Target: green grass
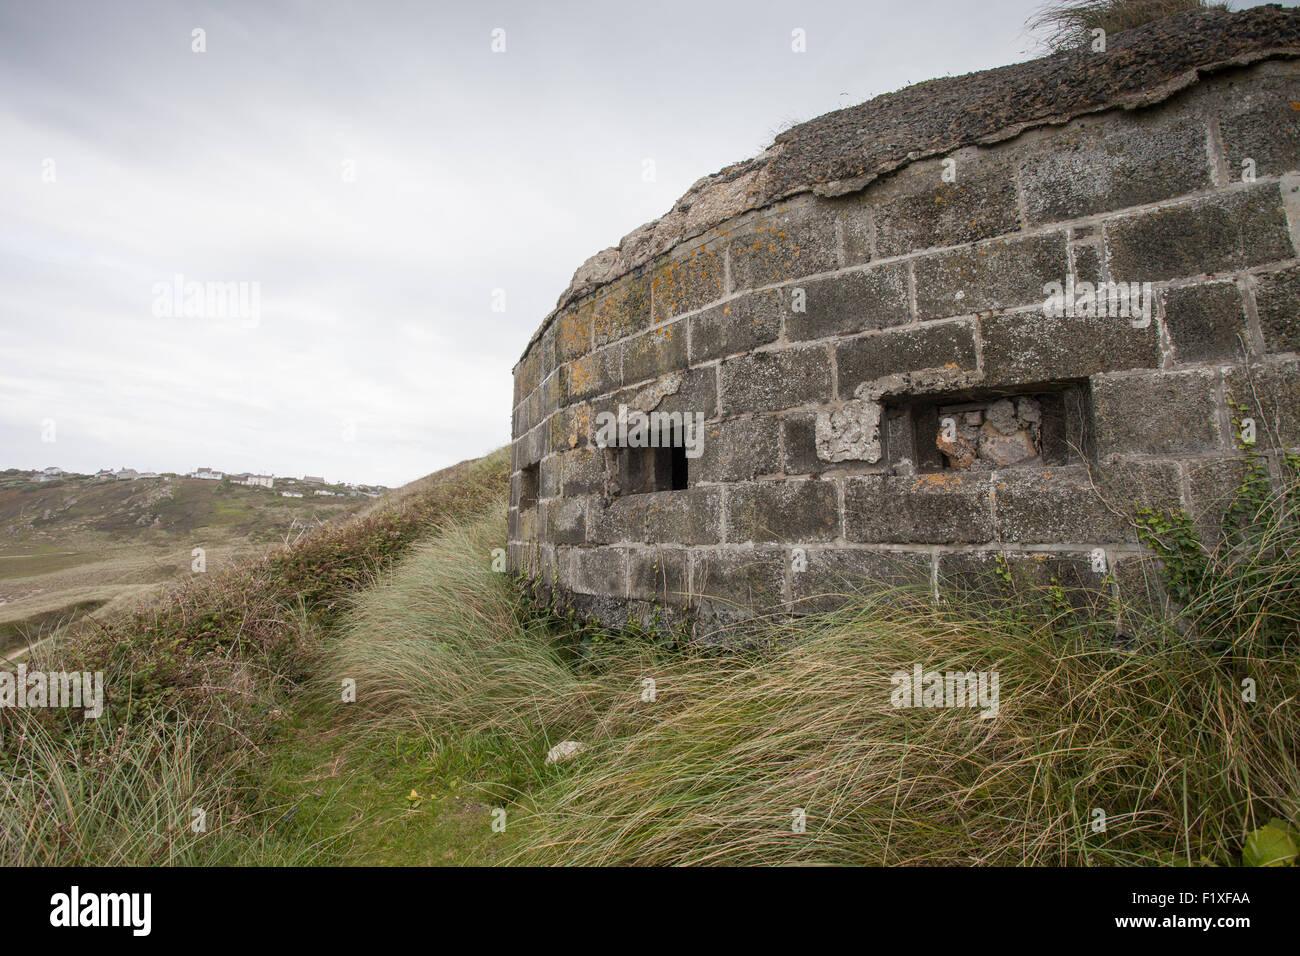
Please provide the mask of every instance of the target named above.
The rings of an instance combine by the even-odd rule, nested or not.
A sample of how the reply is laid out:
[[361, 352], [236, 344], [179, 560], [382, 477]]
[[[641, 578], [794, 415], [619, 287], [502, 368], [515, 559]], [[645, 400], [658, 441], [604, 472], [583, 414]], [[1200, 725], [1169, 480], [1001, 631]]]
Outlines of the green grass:
[[492, 832], [491, 809], [510, 804], [501, 795], [499, 780], [509, 778], [514, 770], [491, 741], [446, 745], [424, 734], [381, 732], [354, 739], [346, 728], [325, 729], [315, 721], [302, 723], [292, 745], [273, 749], [271, 760], [252, 777], [257, 791], [270, 807], [290, 807], [278, 817], [276, 832], [295, 846], [315, 848], [318, 863], [334, 865], [450, 865], [494, 863], [510, 848], [515, 831]]
[[[216, 765], [203, 759], [205, 728], [188, 722], [119, 724], [111, 719], [85, 722], [84, 732], [72, 738], [36, 722], [27, 723], [21, 735], [0, 731], [8, 760], [0, 779], [0, 859], [7, 865], [289, 865], [311, 862], [311, 855], [294, 842], [279, 840], [267, 823], [274, 811], [267, 808], [251, 818], [239, 807], [238, 765], [254, 756], [250, 751]], [[204, 810], [201, 833], [195, 830], [195, 809]]]
[[[1019, 591], [982, 604], [954, 595], [939, 604], [908, 590], [861, 595], [837, 614], [769, 621], [754, 649], [713, 654], [641, 631], [597, 632], [528, 604], [516, 581], [491, 569], [493, 550], [505, 544], [505, 459], [502, 453], [424, 485], [399, 504], [307, 539], [288, 552], [176, 595], [168, 604], [62, 647], [63, 660], [98, 661], [119, 678], [108, 719], [93, 727], [52, 724], [44, 715], [0, 713], [0, 862], [212, 862], [341, 864], [1018, 865], [1240, 864], [1249, 836], [1273, 818], [1300, 825], [1300, 675], [1287, 629], [1297, 618], [1295, 487], [1253, 501], [1257, 532], [1197, 552], [1204, 559], [1175, 614], [1123, 608], [1138, 638], [1129, 648], [1111, 647], [1111, 629], [1063, 602], [1056, 589]], [[987, 721], [970, 709], [896, 709], [890, 676], [918, 662], [926, 670], [995, 671], [1000, 677], [1000, 711]], [[167, 829], [199, 801], [216, 809], [216, 829], [202, 836]], [[545, 765], [547, 749], [566, 739], [589, 748], [567, 764]], [[1171, 575], [1194, 540], [1179, 534], [1162, 573]], [[504, 833], [491, 829], [494, 810], [506, 812]], [[1243, 699], [1244, 679], [1255, 682], [1257, 700]], [[806, 832], [791, 828], [796, 810], [806, 814]], [[355, 682], [356, 701], [344, 700], [344, 681]], [[646, 677], [655, 682], [654, 700], [641, 696]]]

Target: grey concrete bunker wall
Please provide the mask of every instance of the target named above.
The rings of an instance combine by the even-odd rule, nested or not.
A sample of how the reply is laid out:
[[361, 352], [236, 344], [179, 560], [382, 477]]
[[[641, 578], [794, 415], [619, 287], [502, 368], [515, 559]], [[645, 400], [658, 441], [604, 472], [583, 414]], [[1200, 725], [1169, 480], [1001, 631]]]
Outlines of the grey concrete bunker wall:
[[[1218, 74], [1149, 109], [1112, 110], [907, 165], [856, 193], [831, 199], [809, 193], [732, 219], [556, 311], [515, 368], [509, 559], [543, 597], [615, 625], [658, 606], [701, 622], [731, 622], [756, 613], [826, 610], [851, 590], [901, 582], [986, 592], [995, 574], [1024, 585], [1053, 581], [1125, 600], [1160, 600], [1130, 519], [1136, 507], [1183, 509], [1207, 524], [1240, 481], [1242, 461], [1234, 418], [1253, 416], [1263, 443], [1276, 453], [1300, 446], [1300, 70], [1280, 59]], [[703, 416], [697, 457], [672, 449], [601, 447], [597, 429], [620, 409]], [[1120, 312], [1112, 284], [1089, 306], [1087, 284], [1151, 283], [1150, 320]], [[1051, 282], [1076, 293], [1068, 315], [1044, 306]]]

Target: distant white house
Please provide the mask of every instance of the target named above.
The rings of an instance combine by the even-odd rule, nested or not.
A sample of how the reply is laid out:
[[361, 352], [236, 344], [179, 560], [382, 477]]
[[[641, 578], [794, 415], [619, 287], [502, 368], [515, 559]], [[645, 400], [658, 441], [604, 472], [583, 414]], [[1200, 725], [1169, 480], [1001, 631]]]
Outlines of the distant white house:
[[280, 491], [281, 496], [289, 498], [300, 498], [304, 497], [303, 493], [298, 492]]
[[69, 474], [60, 468], [51, 466], [44, 469], [41, 473], [42, 474], [48, 477], [61, 477], [67, 474]]
[[217, 471], [207, 467], [202, 467], [193, 472], [187, 477], [209, 480], [220, 480], [225, 477], [223, 472]]
[[135, 477], [139, 479], [152, 478], [158, 477], [158, 474], [154, 472], [139, 472]]
[[243, 477], [239, 483], [248, 486], [252, 486], [270, 488], [274, 488], [274, 476], [268, 475], [262, 475], [250, 474]]
[[323, 477], [307, 475], [304, 475], [303, 482], [309, 484], [325, 484]]
[[139, 473], [136, 470], [132, 469], [123, 468], [113, 474], [113, 477], [117, 480], [131, 480], [139, 477]]
[[97, 480], [107, 480], [115, 478], [115, 473], [110, 469], [101, 469], [93, 476]]

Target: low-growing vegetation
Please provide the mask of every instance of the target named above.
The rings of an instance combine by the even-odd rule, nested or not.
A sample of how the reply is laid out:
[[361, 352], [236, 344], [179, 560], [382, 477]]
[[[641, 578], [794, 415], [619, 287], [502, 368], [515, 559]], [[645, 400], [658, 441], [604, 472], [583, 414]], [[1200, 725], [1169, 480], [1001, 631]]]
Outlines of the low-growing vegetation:
[[[492, 565], [504, 540], [505, 462], [500, 454], [430, 484], [393, 513], [383, 510], [282, 553], [206, 592], [181, 592], [151, 615], [75, 636], [60, 651], [120, 674], [108, 717], [79, 727], [8, 714], [0, 795], [0, 851], [7, 862], [293, 863], [1286, 865], [1295, 859], [1300, 808], [1296, 569], [1300, 566], [1294, 473], [1255, 481], [1251, 456], [1220, 545], [1204, 541], [1176, 515], [1140, 518], [1176, 603], [1160, 609], [1070, 605], [1055, 586], [976, 604], [969, 593], [936, 603], [929, 594], [901, 590], [855, 595], [840, 613], [766, 621], [762, 642], [743, 651], [707, 652], [648, 622], [616, 633], [574, 623], [557, 610], [532, 606], [517, 583]], [[998, 707], [896, 707], [894, 674], [923, 670], [998, 675]], [[571, 760], [547, 763], [547, 752], [565, 740], [582, 744]], [[1126, 642], [1114, 641], [1118, 613], [1137, 625]], [[196, 806], [206, 809], [208, 830], [188, 826]], [[1178, 562], [1196, 546], [1194, 575]]]
[[[239, 844], [260, 862], [267, 822], [240, 809], [250, 795], [238, 786], [242, 775], [286, 729], [286, 706], [306, 676], [310, 650], [352, 598], [419, 538], [479, 503], [500, 496], [508, 456], [499, 454], [448, 469], [420, 491], [342, 524], [325, 526], [257, 560], [203, 576], [138, 611], [106, 621], [86, 620], [36, 650], [24, 663], [31, 670], [104, 672], [107, 708], [99, 720], [84, 720], [80, 711], [0, 709], [0, 863], [96, 863], [233, 862], [228, 848]], [[205, 810], [209, 828], [195, 832], [188, 808]]]

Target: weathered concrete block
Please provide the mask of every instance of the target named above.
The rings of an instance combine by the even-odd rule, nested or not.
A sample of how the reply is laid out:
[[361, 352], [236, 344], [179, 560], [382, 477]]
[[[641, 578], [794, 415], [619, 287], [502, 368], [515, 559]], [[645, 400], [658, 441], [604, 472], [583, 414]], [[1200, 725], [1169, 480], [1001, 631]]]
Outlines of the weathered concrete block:
[[549, 373], [544, 379], [538, 391], [540, 397], [539, 422], [544, 420], [564, 406], [566, 402], [567, 388], [566, 384], [567, 366], [562, 366]]
[[1266, 350], [1270, 352], [1287, 352], [1300, 351], [1300, 268], [1293, 268], [1257, 277], [1256, 298], [1258, 313]]
[[701, 605], [702, 612], [709, 617], [742, 618], [781, 608], [785, 605], [786, 551], [778, 548], [697, 551], [692, 555], [692, 591]]
[[776, 340], [780, 335], [783, 310], [787, 309], [785, 289], [771, 289], [744, 295], [690, 316], [690, 363], [697, 364], [748, 351]]
[[672, 543], [687, 545], [711, 545], [722, 543], [722, 493], [721, 489], [704, 487], [660, 492], [641, 496], [645, 501], [645, 540], [649, 542]]
[[1180, 476], [1177, 466], [1171, 463], [1121, 464], [1097, 467], [1092, 475], [1085, 466], [1001, 471], [995, 477], [995, 510], [999, 540], [1021, 544], [1102, 544], [1138, 541], [1132, 521], [1137, 506], [1154, 506], [1175, 510], [1180, 507]]
[[1072, 243], [1071, 250], [1073, 265], [1073, 272], [1078, 282], [1089, 282], [1095, 285], [1103, 280], [1103, 251], [1099, 236], [1096, 240], [1082, 243]]
[[1300, 124], [1296, 120], [1294, 104], [1300, 94], [1293, 81], [1290, 89], [1261, 90], [1245, 97], [1229, 97], [1228, 102], [1245, 108], [1235, 115], [1221, 116], [1219, 120], [1220, 136], [1229, 173], [1233, 180], [1240, 181], [1247, 167], [1242, 164], [1247, 160], [1252, 160], [1256, 177], [1273, 176], [1300, 169]]
[[630, 602], [622, 595], [617, 596], [561, 590], [558, 595], [557, 610], [562, 611], [571, 610], [578, 618], [608, 629], [620, 629], [626, 627], [637, 611], [637, 602]]
[[811, 410], [800, 410], [787, 413], [782, 418], [782, 436], [784, 453], [783, 470], [788, 475], [818, 474], [830, 465], [817, 457], [815, 430], [816, 412]]
[[767, 415], [741, 419], [734, 419], [708, 426], [705, 431], [702, 452], [699, 458], [688, 462], [691, 481], [713, 482], [750, 480], [760, 475], [774, 474], [781, 471], [780, 439], [779, 435], [780, 421], [776, 417]]
[[974, 370], [976, 366], [976, 353], [973, 322], [960, 321], [893, 329], [841, 341], [835, 344], [836, 365], [838, 373], [838, 390], [841, 396], [851, 396], [859, 385], [893, 374], [940, 368]]
[[1097, 375], [1092, 377], [1092, 393], [1099, 454], [1103, 457], [1128, 453], [1156, 455], [1195, 453], [1219, 449], [1221, 442], [1217, 401], [1217, 374], [1209, 370], [1192, 370], [1184, 372], [1138, 372]]
[[1254, 417], [1257, 425], [1257, 443], [1263, 448], [1269, 448], [1279, 441], [1283, 448], [1292, 449], [1300, 445], [1300, 360], [1286, 359], [1255, 364], [1245, 368], [1237, 368], [1226, 374], [1224, 382], [1225, 398], [1245, 407], [1244, 415]]
[[646, 412], [678, 413], [684, 415], [704, 414], [706, 421], [717, 417], [716, 371], [712, 366], [670, 374], [661, 379], [636, 385], [592, 400], [589, 416], [593, 441], [605, 414], [617, 416], [620, 403], [630, 409]]
[[804, 282], [792, 288], [786, 319], [786, 337], [794, 341], [822, 338], [830, 335], [868, 331], [907, 323], [911, 321], [906, 266], [900, 262], [853, 273]]
[[515, 434], [533, 429], [540, 421], [539, 416], [541, 397], [539, 391], [532, 391], [514, 408], [512, 418], [512, 427]]
[[610, 498], [594, 497], [590, 498], [590, 517], [587, 540], [592, 543], [608, 544], [645, 542], [646, 536], [646, 515], [648, 504], [646, 495], [624, 495]]
[[725, 281], [726, 248], [718, 244], [707, 244], [695, 248], [681, 258], [660, 260], [653, 272], [650, 284], [652, 295], [652, 322], [657, 323], [700, 308], [720, 299], [726, 294]]
[[1054, 613], [1059, 602], [1064, 602], [1089, 620], [1096, 620], [1109, 612], [1113, 594], [1103, 574], [1094, 570], [1089, 554], [1064, 552], [1009, 552], [979, 551], [942, 553], [938, 559], [938, 584], [941, 597], [959, 606], [983, 605], [992, 608], [1015, 604], [1044, 605]]
[[1135, 328], [1132, 323], [1144, 320], [1119, 317], [1090, 318], [1067, 316], [1050, 316], [1036, 310], [980, 318], [986, 385], [1010, 385], [1085, 377], [1098, 372], [1140, 368], [1158, 368], [1162, 362], [1157, 321], [1153, 318], [1145, 327]]
[[572, 403], [596, 395], [604, 394], [619, 388], [622, 382], [620, 348], [614, 346], [600, 349], [573, 361], [567, 367], [566, 378], [567, 402]]
[[563, 585], [580, 594], [602, 595], [616, 597], [627, 597], [627, 553], [625, 549], [603, 547], [569, 548], [567, 552], [568, 562], [567, 575], [562, 565], [561, 580]]
[[650, 279], [640, 273], [636, 273], [601, 288], [591, 297], [592, 311], [591, 320], [595, 346], [600, 346], [644, 329], [650, 324], [651, 298]]
[[514, 373], [514, 404], [517, 405], [536, 389], [541, 379], [541, 357], [539, 352], [533, 350], [516, 367]]
[[[521, 540], [519, 524], [519, 508], [512, 506], [507, 513], [507, 538], [508, 542], [515, 542]], [[518, 501], [518, 497], [512, 490], [512, 501]], [[518, 566], [512, 563], [512, 570]], [[515, 479], [512, 477], [511, 481], [513, 486]]]
[[821, 344], [756, 352], [721, 363], [721, 413], [728, 415], [752, 411], [775, 411], [804, 404], [825, 402], [831, 399], [832, 386], [830, 358], [826, 347]]
[[1206, 149], [1207, 133], [1202, 122], [1160, 116], [1135, 122], [1131, 114], [1115, 114], [1103, 117], [1081, 119], [1027, 151], [1019, 166], [1026, 217], [1031, 226], [1057, 222], [1160, 201], [1210, 187], [1210, 168]]
[[1212, 549], [1218, 544], [1224, 533], [1224, 517], [1242, 486], [1247, 474], [1247, 463], [1244, 457], [1224, 458], [1190, 462], [1187, 467], [1189, 497], [1186, 510], [1195, 522], [1203, 544]]
[[732, 542], [828, 542], [838, 537], [840, 522], [837, 490], [833, 481], [812, 479], [795, 479], [786, 481], [759, 481], [733, 485], [728, 492], [726, 510], [727, 541]]
[[944, 182], [945, 159], [916, 162], [894, 174], [889, 180], [868, 191], [848, 213], [845, 234], [846, 261], [850, 264], [870, 259], [866, 230], [854, 222], [869, 209], [874, 222], [877, 257], [892, 257], [927, 248], [958, 245], [1013, 232], [1019, 228], [1014, 169], [1007, 157], [964, 151], [950, 158], [956, 181]]
[[[793, 610], [805, 613], [833, 610], [852, 600], [856, 596], [882, 588], [909, 587], [928, 592], [930, 584], [931, 558], [929, 554], [914, 552], [883, 552], [843, 548], [805, 549], [800, 563], [798, 555], [792, 555], [791, 593]], [[807, 566], [798, 571], [804, 561]]]
[[538, 487], [537, 496], [542, 499], [554, 498], [561, 494], [561, 478], [560, 474], [561, 462], [556, 456], [549, 456], [539, 461], [538, 476]]
[[680, 321], [646, 331], [622, 343], [622, 380], [630, 384], [661, 377], [683, 369], [687, 366], [687, 332], [685, 322]]
[[544, 380], [554, 372], [559, 364], [557, 357], [557, 327], [553, 322], [546, 327], [539, 340], [534, 346], [530, 354], [535, 354], [539, 356], [541, 378]]
[[566, 498], [604, 493], [607, 479], [604, 451], [593, 447], [585, 447], [562, 452], [556, 456], [561, 492]]
[[591, 405], [585, 402], [566, 406], [553, 415], [541, 427], [545, 449], [549, 452], [558, 452], [590, 445], [593, 420], [593, 410]]
[[1168, 290], [1165, 310], [1166, 320], [1177, 361], [1183, 363], [1240, 359], [1249, 348], [1242, 295], [1235, 282], [1215, 282]]
[[689, 571], [689, 552], [679, 549], [655, 548], [639, 548], [630, 550], [628, 557], [628, 593], [631, 598], [680, 605], [688, 603], [690, 596]]
[[687, 370], [682, 376], [680, 387], [663, 397], [656, 407], [656, 410], [669, 413], [676, 412], [692, 415], [703, 413], [707, 421], [717, 417], [719, 399], [717, 387], [717, 374], [713, 367]]
[[558, 565], [556, 553], [556, 549], [552, 546], [530, 543], [527, 548], [532, 554], [536, 570], [536, 575], [540, 583], [548, 587], [554, 587], [558, 581]]
[[752, 289], [835, 269], [838, 264], [835, 215], [829, 205], [819, 201], [797, 200], [764, 212], [738, 227], [729, 249], [731, 282], [734, 290]]
[[916, 303], [919, 318], [926, 320], [1040, 303], [1045, 299], [1044, 286], [1051, 281], [1064, 282], [1068, 268], [1065, 233], [1053, 233], [1043, 236], [992, 241], [973, 247], [939, 253], [919, 259], [915, 265]]
[[992, 540], [994, 532], [990, 477], [953, 473], [937, 473], [906, 477], [878, 475], [845, 478], [845, 538], [850, 541], [865, 543], [982, 543]]
[[524, 434], [512, 444], [512, 465], [515, 470], [519, 470], [537, 463], [548, 450], [546, 446], [546, 425], [542, 425]]
[[1153, 281], [1235, 270], [1294, 257], [1278, 184], [1268, 183], [1225, 194], [1118, 219], [1106, 225], [1110, 277], [1117, 281]]
[[586, 540], [588, 498], [558, 498], [541, 502], [539, 506], [542, 525], [542, 538], [552, 544], [580, 544]]
[[553, 318], [553, 326], [555, 330], [557, 363], [566, 363], [584, 355], [592, 349], [592, 306], [588, 300], [568, 306]]

